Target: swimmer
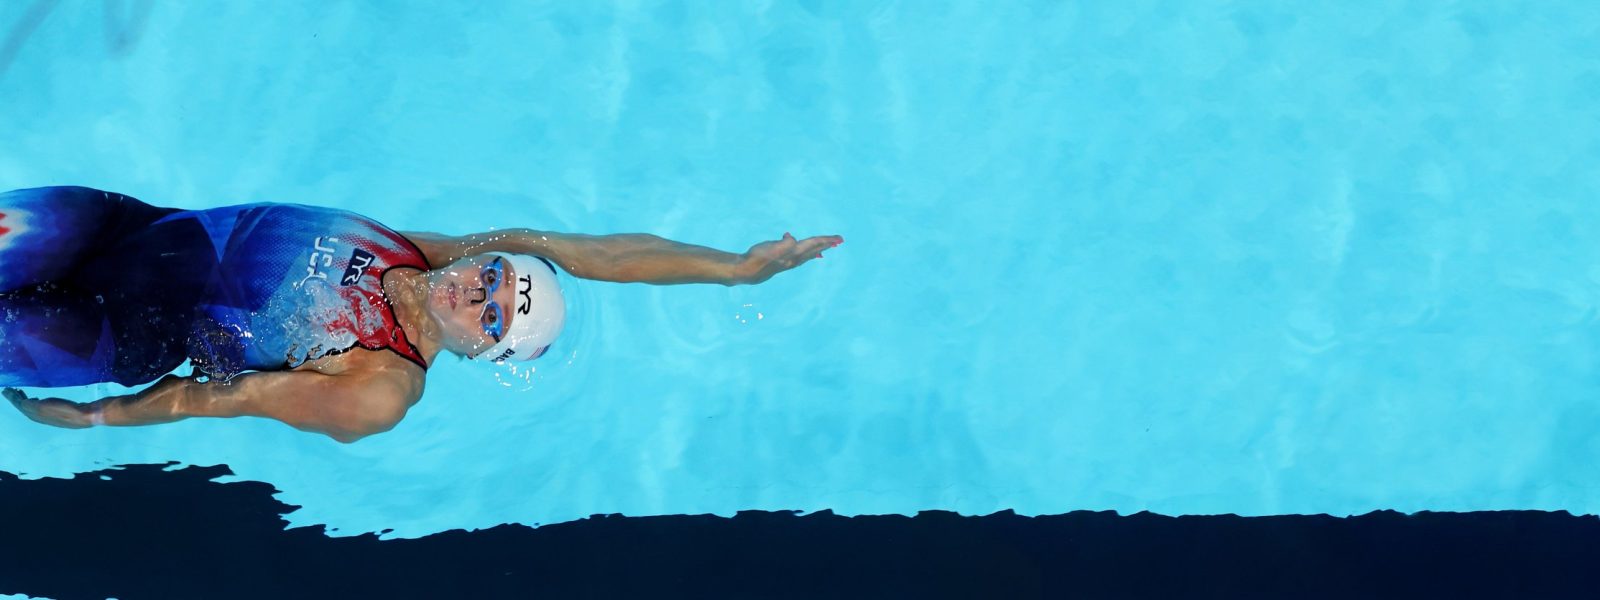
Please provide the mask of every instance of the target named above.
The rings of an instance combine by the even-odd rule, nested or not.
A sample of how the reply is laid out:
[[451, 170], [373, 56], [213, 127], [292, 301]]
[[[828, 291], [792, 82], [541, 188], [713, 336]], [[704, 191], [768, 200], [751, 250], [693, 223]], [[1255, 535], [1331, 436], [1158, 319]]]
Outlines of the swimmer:
[[[394, 230], [348, 211], [289, 204], [249, 204], [201, 210], [160, 208], [120, 194], [81, 187], [50, 187], [0, 192], [0, 386], [6, 399], [33, 421], [65, 428], [152, 425], [194, 417], [261, 416], [347, 443], [392, 429], [423, 396], [426, 371], [444, 351], [488, 363], [529, 361], [548, 353], [564, 326], [566, 303], [556, 276], [558, 269], [585, 280], [658, 284], [756, 284], [809, 261], [844, 241], [834, 235], [762, 241], [740, 255], [643, 234], [586, 235], [513, 228], [460, 236]], [[29, 396], [14, 387], [65, 387], [110, 382], [131, 386], [154, 382], [141, 392], [84, 403]], [[186, 377], [173, 372], [186, 360], [195, 369]]]

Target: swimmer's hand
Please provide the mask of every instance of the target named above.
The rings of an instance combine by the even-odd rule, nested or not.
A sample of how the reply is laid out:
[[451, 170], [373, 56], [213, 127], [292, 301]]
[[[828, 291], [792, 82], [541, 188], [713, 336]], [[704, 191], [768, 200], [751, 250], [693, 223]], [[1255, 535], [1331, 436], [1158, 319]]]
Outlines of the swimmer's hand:
[[843, 243], [843, 238], [837, 235], [819, 236], [798, 240], [786, 232], [781, 240], [759, 243], [743, 254], [734, 271], [734, 283], [755, 284], [763, 282], [780, 272], [795, 268], [814, 258], [822, 258], [822, 251], [835, 247]]
[[92, 427], [92, 409], [85, 405], [57, 398], [49, 398], [37, 399], [28, 397], [23, 391], [13, 388], [4, 388], [0, 393], [28, 418], [43, 424], [72, 429], [80, 429]]

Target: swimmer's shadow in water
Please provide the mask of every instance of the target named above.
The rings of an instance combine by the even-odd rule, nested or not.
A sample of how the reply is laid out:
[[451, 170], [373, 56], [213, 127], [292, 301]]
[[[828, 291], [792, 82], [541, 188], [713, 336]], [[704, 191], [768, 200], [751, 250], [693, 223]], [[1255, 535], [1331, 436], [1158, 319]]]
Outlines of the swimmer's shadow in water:
[[832, 513], [742, 512], [731, 519], [707, 515], [646, 517], [603, 516], [536, 528], [510, 524], [468, 533], [456, 530], [411, 540], [380, 540], [373, 534], [330, 539], [321, 526], [288, 529], [284, 515], [298, 508], [277, 501], [269, 483], [212, 481], [233, 474], [226, 466], [170, 468], [170, 464], [117, 467], [63, 479], [24, 480], [0, 471], [0, 594], [23, 593], [66, 600], [76, 598], [622, 597], [1195, 597], [1447, 597], [1482, 596], [1513, 597], [1580, 595], [1600, 584], [1600, 571], [1590, 568], [1600, 557], [1600, 519], [1547, 512], [1431, 513], [1407, 515], [1387, 511], [1349, 518], [1319, 516], [1174, 518], [1145, 513], [1079, 512], [1026, 518], [1008, 511], [973, 518], [936, 510], [905, 516], [842, 517]]

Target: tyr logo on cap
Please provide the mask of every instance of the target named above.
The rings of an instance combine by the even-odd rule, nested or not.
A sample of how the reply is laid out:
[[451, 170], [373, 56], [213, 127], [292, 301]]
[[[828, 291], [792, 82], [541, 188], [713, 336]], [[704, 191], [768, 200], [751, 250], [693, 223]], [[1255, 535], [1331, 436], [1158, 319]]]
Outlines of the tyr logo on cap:
[[531, 276], [519, 276], [518, 278], [520, 284], [518, 292], [522, 300], [518, 303], [517, 314], [526, 315], [531, 312], [532, 301], [531, 292], [533, 283]]

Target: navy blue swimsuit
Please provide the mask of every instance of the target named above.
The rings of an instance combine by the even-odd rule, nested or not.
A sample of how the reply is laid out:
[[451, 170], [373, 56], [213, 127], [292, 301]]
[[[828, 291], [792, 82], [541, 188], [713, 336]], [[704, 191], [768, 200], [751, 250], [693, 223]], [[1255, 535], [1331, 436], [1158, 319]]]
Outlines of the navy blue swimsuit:
[[428, 365], [405, 334], [382, 292], [382, 274], [393, 268], [428, 268], [422, 252], [401, 235], [373, 221], [346, 211], [287, 204], [253, 204], [194, 211], [155, 207], [123, 195], [80, 187], [49, 187], [0, 193], [0, 385], [48, 387], [114, 382], [129, 386], [152, 381], [191, 359], [195, 368], [212, 378], [226, 379], [246, 370], [284, 370], [317, 358], [359, 348], [394, 352], [423, 368]]

